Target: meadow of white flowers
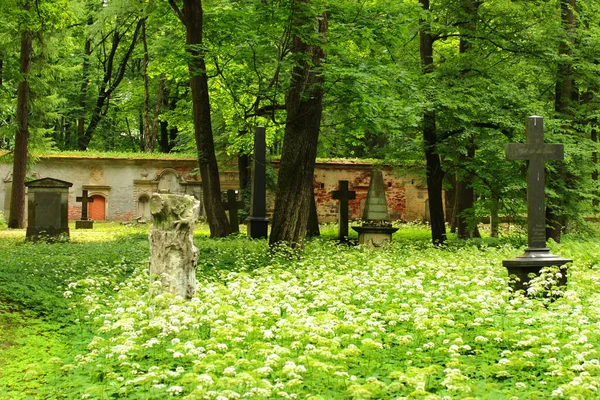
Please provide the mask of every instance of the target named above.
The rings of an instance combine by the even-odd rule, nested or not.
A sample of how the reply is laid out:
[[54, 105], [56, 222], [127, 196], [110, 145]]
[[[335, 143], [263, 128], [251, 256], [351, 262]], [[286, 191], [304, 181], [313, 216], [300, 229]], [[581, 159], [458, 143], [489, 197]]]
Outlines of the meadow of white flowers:
[[[103, 277], [91, 277], [70, 284], [65, 297], [76, 291], [83, 293], [82, 320], [94, 324], [94, 337], [69, 368], [69, 373], [91, 376], [96, 384], [81, 389], [82, 398], [162, 399], [170, 396], [188, 399], [493, 399], [600, 398], [600, 268], [596, 259], [600, 246], [592, 242], [570, 242], [555, 251], [576, 260], [569, 270], [569, 284], [554, 301], [543, 295], [536, 284], [529, 297], [508, 290], [508, 277], [500, 261], [519, 254], [512, 246], [455, 245], [440, 249], [423, 244], [397, 243], [381, 251], [335, 245], [332, 241], [318, 240], [308, 243], [304, 257], [298, 260], [276, 255], [258, 265], [257, 254], [266, 250], [266, 245], [239, 239], [200, 245], [199, 292], [190, 302], [167, 295], [156, 295], [157, 288], [148, 288], [147, 263], [141, 261], [128, 281], [105, 290]], [[233, 250], [236, 266], [218, 269], [219, 259], [229, 259]], [[553, 279], [558, 271], [551, 271], [543, 279]]]

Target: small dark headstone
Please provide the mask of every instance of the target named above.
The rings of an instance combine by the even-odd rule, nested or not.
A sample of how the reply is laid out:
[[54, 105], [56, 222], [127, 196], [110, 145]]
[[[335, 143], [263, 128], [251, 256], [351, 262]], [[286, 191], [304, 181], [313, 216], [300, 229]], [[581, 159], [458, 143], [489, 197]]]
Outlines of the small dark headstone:
[[232, 232], [239, 232], [238, 209], [243, 208], [245, 205], [244, 201], [240, 200], [239, 202], [237, 199], [237, 191], [230, 188], [227, 192], [227, 201], [223, 201], [223, 205], [228, 212], [229, 216], [229, 220]]
[[58, 237], [62, 235], [69, 237], [68, 216], [68, 201], [69, 189], [73, 183], [51, 178], [44, 178], [24, 183], [28, 190], [27, 196], [28, 200], [28, 222], [26, 236], [27, 240], [36, 240], [41, 237]]
[[88, 197], [88, 190], [83, 189], [82, 196], [76, 197], [76, 202], [82, 202], [82, 213], [81, 220], [76, 221], [75, 226], [76, 229], [93, 229], [93, 221], [88, 219], [88, 203], [92, 203], [94, 201], [92, 197]]
[[[550, 144], [544, 143], [543, 132], [543, 118], [538, 116], [532, 116], [527, 119], [526, 129], [527, 133], [527, 140], [526, 144], [516, 143], [507, 144], [505, 157], [509, 160], [528, 160], [527, 196], [528, 200], [528, 247], [523, 255], [503, 261], [503, 265], [508, 269], [509, 275], [514, 275], [520, 280], [513, 285], [514, 290], [525, 289], [530, 279], [528, 274], [533, 273], [538, 275], [543, 267], [556, 266], [562, 267], [573, 260], [566, 259], [553, 255], [546, 246], [545, 221], [545, 169], [544, 164], [545, 160], [564, 160], [564, 146], [560, 144]], [[564, 279], [562, 283], [566, 284], [566, 266], [563, 270]]]
[[349, 182], [346, 180], [340, 180], [338, 183], [338, 190], [332, 191], [332, 198], [338, 201], [338, 222], [339, 226], [338, 231], [338, 239], [341, 241], [347, 241], [348, 239], [349, 208], [348, 204], [349, 200], [354, 200], [356, 197], [356, 191], [349, 191]]
[[255, 128], [254, 149], [254, 157], [252, 183], [251, 196], [251, 207], [248, 228], [248, 235], [252, 238], [267, 238], [268, 234], [268, 226], [269, 220], [266, 215], [266, 150], [265, 127], [259, 126]]

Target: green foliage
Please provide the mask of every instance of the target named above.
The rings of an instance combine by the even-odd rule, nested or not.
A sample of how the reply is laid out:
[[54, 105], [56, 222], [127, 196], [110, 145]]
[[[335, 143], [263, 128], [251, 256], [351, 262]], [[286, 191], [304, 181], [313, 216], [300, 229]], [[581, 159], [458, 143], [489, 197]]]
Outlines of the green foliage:
[[[415, 225], [401, 226], [389, 248], [376, 250], [340, 245], [326, 237], [309, 240], [303, 258], [290, 258], [282, 253], [269, 255], [266, 242], [238, 238], [208, 240], [205, 226], [194, 237], [199, 250], [198, 293], [189, 303], [166, 294], [151, 296], [148, 289], [146, 231], [139, 228], [99, 224], [99, 231], [74, 233], [71, 244], [23, 244], [21, 232], [3, 232], [2, 250], [11, 257], [3, 259], [1, 289], [23, 281], [23, 275], [14, 275], [24, 268], [46, 298], [47, 308], [15, 290], [1, 292], [5, 300], [16, 300], [0, 309], [0, 359], [4, 366], [0, 375], [0, 393], [7, 398], [47, 398], [59, 393], [65, 398], [99, 398], [157, 399], [171, 396], [245, 398], [433, 398], [546, 398], [553, 396], [593, 398], [600, 375], [593, 349], [597, 340], [598, 260], [597, 238], [579, 235], [567, 238], [561, 246], [551, 243], [552, 252], [576, 259], [569, 269], [569, 283], [557, 300], [510, 293], [501, 260], [522, 252], [522, 235], [466, 241], [450, 240], [447, 247], [432, 247], [425, 227]], [[48, 318], [40, 320], [26, 310], [31, 305]], [[72, 315], [51, 311], [60, 304]], [[52, 256], [57, 261], [49, 268], [46, 263]], [[333, 227], [322, 229], [335, 235]]]

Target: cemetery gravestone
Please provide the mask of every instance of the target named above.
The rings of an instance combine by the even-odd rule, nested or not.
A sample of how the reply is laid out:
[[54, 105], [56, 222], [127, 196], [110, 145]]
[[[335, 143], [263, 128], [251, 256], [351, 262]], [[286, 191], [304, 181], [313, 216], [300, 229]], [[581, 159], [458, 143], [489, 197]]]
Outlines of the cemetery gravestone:
[[68, 202], [69, 188], [73, 185], [72, 183], [52, 178], [44, 178], [24, 183], [28, 190], [27, 196], [28, 202], [28, 215], [26, 237], [29, 240], [36, 240], [41, 237], [60, 237], [62, 234], [69, 238], [68, 215]]
[[193, 243], [193, 232], [197, 213], [200, 203], [191, 196], [164, 194], [153, 194], [150, 200], [150, 209], [153, 219], [153, 224], [149, 232], [150, 250], [150, 259], [149, 272], [152, 279], [160, 279], [162, 286], [162, 290], [187, 299], [191, 299], [195, 293], [197, 285], [196, 281], [197, 249]]
[[268, 226], [269, 220], [266, 216], [266, 148], [265, 127], [259, 126], [255, 128], [254, 147], [254, 157], [252, 183], [251, 196], [251, 208], [248, 227], [248, 233], [251, 238], [267, 238], [268, 234]]
[[238, 215], [237, 213], [238, 209], [243, 208], [245, 205], [244, 201], [240, 200], [239, 202], [237, 199], [237, 190], [230, 189], [226, 191], [227, 197], [227, 201], [223, 201], [223, 205], [228, 212], [229, 216], [229, 220], [232, 232], [239, 232], [239, 228]]
[[362, 219], [364, 221], [362, 226], [353, 227], [353, 229], [359, 233], [359, 244], [363, 244], [372, 247], [380, 247], [389, 244], [392, 239], [392, 234], [399, 229], [392, 227], [389, 218], [382, 170], [375, 169], [370, 182]]
[[[564, 146], [560, 144], [550, 144], [544, 143], [543, 118], [539, 116], [532, 116], [527, 119], [526, 127], [527, 139], [526, 144], [516, 143], [508, 143], [506, 149], [506, 159], [511, 160], [528, 160], [527, 185], [528, 233], [528, 247], [523, 255], [502, 262], [507, 269], [510, 275], [515, 275], [519, 280], [514, 287], [516, 289], [526, 289], [530, 273], [539, 274], [542, 267], [557, 266], [561, 267], [573, 260], [566, 259], [553, 255], [546, 246], [545, 211], [545, 169], [544, 164], [545, 160], [564, 160]], [[566, 283], [566, 266], [563, 273], [562, 285]]]
[[93, 229], [93, 221], [88, 218], [88, 203], [91, 203], [95, 200], [91, 197], [88, 197], [88, 190], [82, 190], [82, 196], [76, 197], [76, 202], [82, 202], [82, 211], [81, 220], [75, 221], [75, 229]]
[[349, 191], [349, 182], [346, 180], [340, 180], [338, 183], [338, 190], [332, 191], [332, 198], [338, 201], [338, 222], [339, 226], [338, 231], [338, 239], [341, 241], [347, 241], [348, 237], [349, 209], [348, 204], [349, 200], [353, 200], [356, 199], [356, 191]]

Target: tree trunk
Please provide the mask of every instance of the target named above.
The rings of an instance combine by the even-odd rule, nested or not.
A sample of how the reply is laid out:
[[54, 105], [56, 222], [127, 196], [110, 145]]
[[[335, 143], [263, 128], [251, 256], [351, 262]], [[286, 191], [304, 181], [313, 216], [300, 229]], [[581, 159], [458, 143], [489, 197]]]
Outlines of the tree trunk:
[[78, 146], [80, 150], [86, 150], [90, 142], [95, 131], [104, 115], [103, 110], [107, 101], [123, 79], [128, 62], [135, 47], [140, 30], [146, 19], [147, 18], [143, 18], [138, 21], [129, 46], [115, 72], [114, 67], [116, 53], [122, 39], [121, 35], [117, 30], [113, 34], [113, 39], [110, 51], [106, 61], [106, 68], [103, 79], [101, 83], [96, 103], [92, 111], [92, 115], [88, 126], [83, 134], [78, 137]]
[[[188, 66], [190, 77], [190, 85], [192, 94], [194, 130], [203, 190], [203, 204], [210, 230], [210, 237], [222, 237], [231, 234], [231, 229], [221, 198], [221, 194], [218, 165], [216, 160], [212, 128], [208, 84], [204, 55], [202, 48], [203, 40], [203, 15], [202, 4], [200, 0], [184, 0], [183, 14], [179, 14], [186, 26], [186, 45], [191, 57]], [[170, 5], [174, 6], [174, 2], [170, 1]]]
[[[437, 152], [437, 143], [436, 118], [435, 111], [426, 110], [423, 116], [423, 132], [424, 148], [426, 159], [426, 174], [428, 190], [431, 229], [432, 231], [432, 240], [435, 245], [443, 245], [446, 240], [446, 234], [443, 204], [443, 197], [442, 193], [444, 173], [442, 169], [440, 156]], [[433, 38], [429, 30], [429, 25], [422, 21], [423, 24], [420, 30], [420, 55], [423, 73], [428, 74], [433, 71]], [[428, 11], [430, 4], [429, 0], [421, 0], [422, 9]]]
[[[460, 174], [457, 183], [456, 191], [457, 217], [457, 233], [459, 238], [466, 238], [481, 237], [475, 219], [474, 211], [475, 193], [473, 187], [473, 178], [470, 172], [466, 170], [466, 173]], [[473, 162], [475, 157], [475, 147], [472, 136], [471, 141], [468, 147], [466, 156], [460, 158], [464, 166]]]
[[302, 249], [306, 232], [313, 189], [313, 179], [322, 110], [323, 90], [323, 78], [320, 69], [323, 60], [326, 56], [324, 46], [328, 29], [326, 13], [315, 15], [307, 11], [312, 5], [310, 0], [294, 0], [293, 5], [292, 25], [293, 33], [291, 56], [296, 62], [293, 68], [290, 87], [286, 99], [287, 116], [280, 167], [278, 177], [277, 192], [270, 239], [271, 246], [277, 243], [284, 243], [292, 248]]
[[[594, 197], [593, 198], [593, 205], [595, 210], [598, 207], [599, 203], [598, 179], [599, 175], [598, 170], [598, 154], [596, 150], [592, 151], [592, 164], [593, 162], [592, 178], [594, 185], [595, 189], [593, 193]], [[598, 140], [596, 125], [597, 127], [597, 121], [594, 121], [592, 126], [593, 126], [591, 133], [591, 139], [594, 144], [594, 150], [597, 146]]]
[[[566, 37], [560, 44], [559, 51], [559, 55], [569, 57], [569, 61], [559, 63], [555, 93], [555, 111], [559, 118], [565, 119], [569, 119], [573, 116], [572, 103], [576, 98], [577, 94], [573, 77], [573, 69], [572, 60], [570, 60], [573, 37], [576, 26], [576, 18], [574, 12], [576, 5], [576, 0], [560, 0], [562, 24]], [[567, 221], [561, 206], [552, 201], [547, 201], [546, 212], [546, 239], [552, 239], [558, 243], [561, 239], [561, 235]], [[562, 193], [562, 189], [566, 180], [566, 171], [562, 162], [556, 173], [548, 173], [548, 179], [549, 185], [552, 185], [554, 189], [558, 194], [559, 198], [565, 197]]]
[[456, 174], [450, 173], [445, 175], [446, 186], [447, 188], [445, 191], [445, 213], [446, 217], [445, 219], [446, 223], [450, 225], [451, 233], [456, 233], [457, 220], [456, 215], [456, 189], [457, 183]]
[[[87, 38], [85, 42], [84, 55], [82, 66], [82, 82], [80, 90], [78, 106], [79, 106], [79, 115], [77, 119], [77, 137], [80, 138], [84, 136], [85, 132], [85, 125], [86, 105], [87, 91], [90, 79], [89, 76], [90, 57], [92, 53], [92, 42], [91, 38]], [[69, 142], [65, 140], [67, 148], [71, 149], [71, 139], [69, 134]], [[87, 22], [88, 26], [93, 25], [93, 20], [90, 15]]]
[[[25, 186], [28, 152], [29, 127], [28, 123], [29, 109], [29, 95], [30, 91], [28, 77], [31, 67], [32, 54], [33, 50], [32, 45], [33, 31], [26, 30], [21, 33], [20, 70], [22, 76], [22, 80], [18, 86], [16, 120], [17, 118], [17, 132], [15, 142], [10, 211], [8, 226], [10, 228], [25, 228]], [[29, 9], [29, 5], [25, 5], [25, 11]]]
[[143, 145], [145, 152], [153, 152], [154, 148], [154, 143], [150, 126], [150, 99], [149, 86], [148, 67], [149, 61], [148, 48], [146, 34], [146, 24], [144, 20], [141, 31], [141, 36], [143, 47], [142, 71], [143, 79], [144, 92], [142, 117], [143, 127]]

